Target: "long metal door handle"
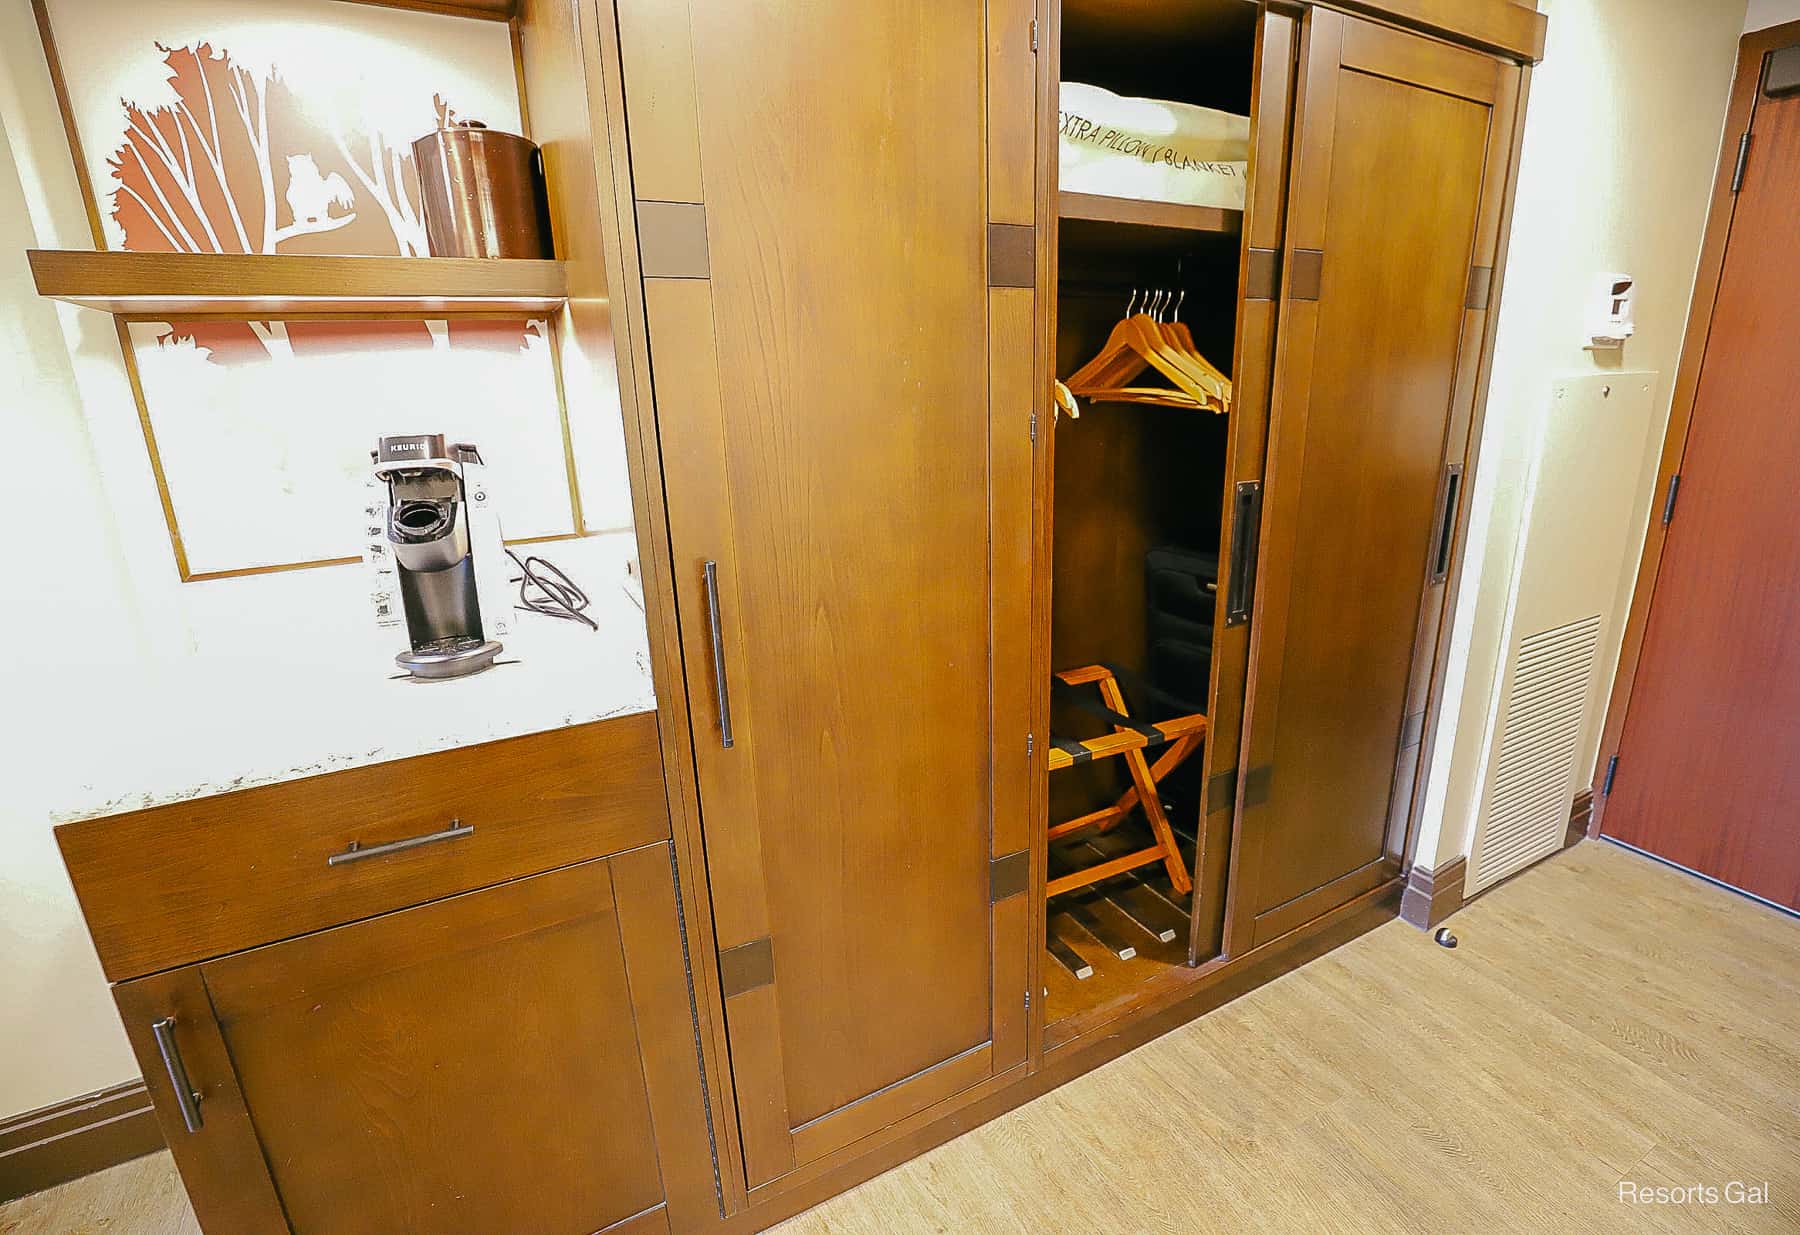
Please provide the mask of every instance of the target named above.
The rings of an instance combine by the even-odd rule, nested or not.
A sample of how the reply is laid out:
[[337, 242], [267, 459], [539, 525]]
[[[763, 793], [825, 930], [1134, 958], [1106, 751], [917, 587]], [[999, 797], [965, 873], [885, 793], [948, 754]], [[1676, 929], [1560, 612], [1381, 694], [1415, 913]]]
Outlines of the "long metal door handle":
[[1227, 582], [1226, 626], [1239, 625], [1249, 620], [1252, 606], [1259, 546], [1262, 485], [1258, 480], [1237, 483], [1234, 494], [1234, 508], [1232, 522], [1232, 542]]
[[169, 1079], [186, 1129], [190, 1134], [199, 1132], [204, 1124], [200, 1108], [201, 1096], [192, 1086], [175, 1037], [176, 1019], [171, 1016], [152, 1022], [152, 1032]]
[[1454, 543], [1461, 484], [1464, 470], [1462, 463], [1447, 464], [1443, 488], [1443, 501], [1434, 535], [1433, 566], [1429, 585], [1436, 586], [1447, 579]]
[[449, 827], [436, 832], [368, 846], [363, 846], [360, 842], [352, 841], [346, 850], [328, 856], [328, 866], [334, 866], [402, 851], [434, 843], [472, 835], [474, 826], [462, 824], [459, 819], [452, 819]]
[[704, 564], [704, 574], [721, 742], [722, 747], [728, 749], [734, 745], [724, 653], [724, 647], [717, 582], [717, 562], [708, 559]]

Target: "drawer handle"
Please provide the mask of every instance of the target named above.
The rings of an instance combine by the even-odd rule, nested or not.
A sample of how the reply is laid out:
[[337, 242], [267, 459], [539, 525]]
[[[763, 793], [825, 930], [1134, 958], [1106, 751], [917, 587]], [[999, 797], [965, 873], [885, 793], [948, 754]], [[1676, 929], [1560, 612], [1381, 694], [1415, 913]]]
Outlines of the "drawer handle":
[[434, 843], [472, 835], [474, 827], [453, 819], [449, 827], [436, 832], [364, 847], [357, 841], [351, 841], [346, 850], [328, 856], [328, 866], [334, 866], [394, 853]]
[[153, 1022], [151, 1029], [172, 1087], [176, 1102], [187, 1131], [191, 1134], [201, 1131], [203, 1119], [200, 1109], [201, 1096], [192, 1086], [175, 1037], [175, 1017], [167, 1017]]

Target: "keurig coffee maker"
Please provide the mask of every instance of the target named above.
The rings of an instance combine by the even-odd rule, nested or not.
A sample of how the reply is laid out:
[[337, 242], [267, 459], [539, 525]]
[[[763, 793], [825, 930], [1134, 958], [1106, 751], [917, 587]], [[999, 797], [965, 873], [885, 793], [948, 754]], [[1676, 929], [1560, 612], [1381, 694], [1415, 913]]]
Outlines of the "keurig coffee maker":
[[[480, 453], [470, 444], [447, 445], [441, 433], [381, 437], [373, 455], [375, 476], [387, 485], [385, 540], [390, 548], [411, 647], [396, 656], [396, 663], [416, 678], [438, 679], [464, 676], [490, 667], [502, 646], [484, 633], [474, 553], [481, 538], [472, 533], [470, 492], [464, 467], [480, 468]], [[474, 495], [483, 502], [484, 491]]]

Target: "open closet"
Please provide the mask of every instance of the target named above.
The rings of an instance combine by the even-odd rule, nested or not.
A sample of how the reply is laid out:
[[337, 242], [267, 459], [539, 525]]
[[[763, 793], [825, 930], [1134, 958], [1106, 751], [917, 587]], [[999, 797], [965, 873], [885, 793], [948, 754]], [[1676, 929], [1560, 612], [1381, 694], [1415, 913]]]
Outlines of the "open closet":
[[[1116, 1009], [1165, 973], [1220, 952], [1237, 720], [1241, 706], [1273, 316], [1243, 313], [1246, 293], [1269, 303], [1273, 264], [1250, 256], [1257, 223], [1278, 236], [1279, 200], [1253, 192], [1251, 174], [1260, 135], [1272, 183], [1280, 185], [1292, 67], [1291, 19], [1228, 0], [1119, 8], [1096, 0], [1065, 0], [1060, 19], [1054, 369], [1059, 382], [1051, 441], [1051, 689], [1046, 828], [1048, 844], [1043, 980], [1047, 1031], [1052, 1040]], [[1234, 518], [1252, 529], [1232, 555]], [[1244, 286], [1250, 265], [1263, 285]]]

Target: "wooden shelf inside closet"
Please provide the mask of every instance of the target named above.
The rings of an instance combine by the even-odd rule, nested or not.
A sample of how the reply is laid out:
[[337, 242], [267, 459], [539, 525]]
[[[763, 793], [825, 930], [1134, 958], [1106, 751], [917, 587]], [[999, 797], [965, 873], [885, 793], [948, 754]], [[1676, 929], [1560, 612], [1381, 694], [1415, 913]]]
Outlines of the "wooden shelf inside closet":
[[427, 316], [463, 312], [547, 312], [560, 306], [568, 295], [564, 264], [553, 260], [116, 252], [33, 249], [28, 255], [38, 294], [115, 314], [207, 314], [252, 317], [311, 312], [373, 312]]
[[1244, 212], [1228, 208], [1200, 206], [1061, 190], [1059, 194], [1059, 218], [1132, 225], [1231, 236], [1240, 234]]

